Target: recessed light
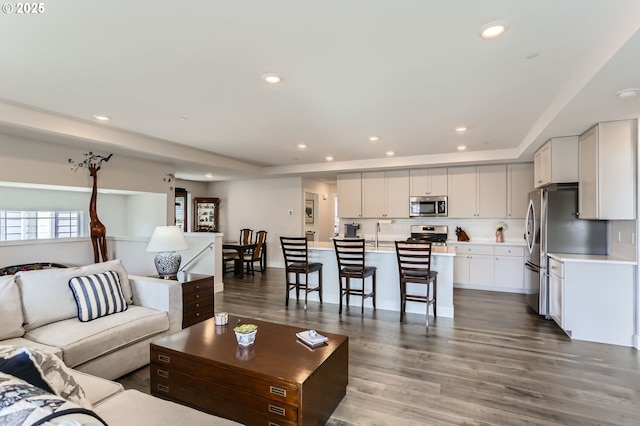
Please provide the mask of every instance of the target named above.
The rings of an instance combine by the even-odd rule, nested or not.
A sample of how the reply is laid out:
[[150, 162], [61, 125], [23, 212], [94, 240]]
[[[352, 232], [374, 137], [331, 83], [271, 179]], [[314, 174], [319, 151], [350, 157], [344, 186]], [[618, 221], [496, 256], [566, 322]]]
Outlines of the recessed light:
[[630, 88], [619, 91], [617, 94], [617, 97], [622, 99], [625, 98], [632, 98], [637, 96], [639, 91], [639, 89], [635, 88]]
[[459, 133], [462, 133], [467, 131], [467, 127], [463, 126], [460, 126], [455, 128], [455, 131]]
[[179, 117], [179, 120], [182, 121], [188, 121], [188, 118], [186, 117]]
[[298, 145], [297, 143], [297, 147], [300, 149], [304, 149], [307, 148], [307, 145], [303, 143], [299, 143]]
[[324, 159], [326, 159], [326, 161], [333, 161], [334, 159], [334, 157], [330, 156], [328, 156]]
[[540, 56], [540, 53], [538, 52], [530, 52], [524, 56], [524, 58], [530, 60], [530, 59], [534, 59]]
[[263, 80], [268, 83], [271, 84], [277, 84], [281, 82], [282, 78], [278, 75], [274, 73], [267, 73], [262, 76]]
[[205, 174], [205, 177], [211, 179], [209, 178], [213, 178], [213, 174], [212, 173], [209, 173]]
[[386, 154], [388, 156], [393, 156], [396, 154], [392, 151], [387, 151]]
[[374, 142], [379, 140], [379, 137], [375, 136], [371, 136], [370, 138], [369, 136], [369, 141]]
[[467, 149], [468, 148], [464, 145], [459, 145], [457, 148], [458, 151], [463, 151]]
[[496, 38], [502, 35], [507, 30], [507, 26], [505, 21], [492, 21], [482, 26], [480, 30], [480, 37], [487, 39], [491, 39]]
[[94, 118], [100, 121], [109, 121], [110, 119], [111, 118], [105, 115], [98, 114], [94, 114]]

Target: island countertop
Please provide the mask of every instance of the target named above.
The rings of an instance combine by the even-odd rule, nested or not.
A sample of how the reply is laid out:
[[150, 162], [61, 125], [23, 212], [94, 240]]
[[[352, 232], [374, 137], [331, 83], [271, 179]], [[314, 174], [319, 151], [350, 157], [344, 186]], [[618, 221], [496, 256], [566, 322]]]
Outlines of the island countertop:
[[[377, 248], [372, 242], [365, 246], [365, 265], [376, 267], [376, 308], [400, 312], [400, 292], [398, 266], [394, 243], [385, 241], [380, 243]], [[438, 317], [454, 318], [453, 293], [453, 260], [456, 255], [452, 248], [433, 246], [431, 270], [438, 272], [437, 279], [437, 311]], [[308, 245], [309, 253], [309, 262], [319, 262], [323, 264], [323, 302], [338, 304], [340, 299], [340, 285], [338, 279], [338, 266], [333, 242], [325, 242], [309, 241]], [[425, 303], [407, 302], [406, 312], [425, 315], [426, 308]], [[359, 315], [361, 299], [356, 296], [351, 296], [349, 306], [356, 307]], [[318, 292], [311, 292], [308, 299], [318, 301]], [[371, 309], [372, 305], [371, 299], [365, 299], [365, 309]], [[311, 284], [317, 282], [317, 274], [313, 274], [309, 277]], [[368, 289], [371, 285], [371, 280], [367, 277], [366, 284]], [[360, 280], [354, 280], [351, 284], [360, 286]], [[290, 297], [295, 298], [295, 290], [291, 290]]]

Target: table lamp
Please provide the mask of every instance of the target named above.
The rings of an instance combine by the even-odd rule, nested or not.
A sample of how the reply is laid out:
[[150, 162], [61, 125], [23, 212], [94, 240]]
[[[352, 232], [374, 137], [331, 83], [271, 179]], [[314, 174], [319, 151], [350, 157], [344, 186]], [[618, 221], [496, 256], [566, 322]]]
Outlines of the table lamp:
[[188, 245], [180, 228], [176, 226], [157, 226], [154, 230], [146, 250], [148, 252], [157, 252], [154, 261], [159, 277], [167, 279], [174, 278], [178, 271], [181, 261], [181, 257], [176, 251], [188, 249]]

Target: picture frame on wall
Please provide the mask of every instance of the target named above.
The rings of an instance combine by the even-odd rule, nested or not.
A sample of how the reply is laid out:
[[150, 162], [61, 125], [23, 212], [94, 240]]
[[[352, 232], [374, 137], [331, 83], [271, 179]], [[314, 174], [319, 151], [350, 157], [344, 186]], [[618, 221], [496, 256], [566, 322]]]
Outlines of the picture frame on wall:
[[194, 202], [194, 232], [219, 232], [219, 204], [220, 202], [218, 198], [195, 197]]
[[305, 200], [305, 223], [308, 224], [313, 224], [314, 222], [314, 217], [315, 213], [314, 208], [314, 201], [312, 200]]

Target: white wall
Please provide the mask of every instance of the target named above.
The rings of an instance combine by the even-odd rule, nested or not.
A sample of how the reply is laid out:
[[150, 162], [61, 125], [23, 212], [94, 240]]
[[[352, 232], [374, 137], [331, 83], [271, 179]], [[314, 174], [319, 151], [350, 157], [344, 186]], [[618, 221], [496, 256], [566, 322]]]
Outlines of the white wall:
[[[168, 203], [166, 194], [159, 194], [144, 193], [140, 194], [130, 195], [126, 197], [127, 201], [125, 217], [127, 218], [126, 223], [126, 231], [120, 234], [114, 233], [108, 233], [112, 235], [143, 236], [150, 237], [156, 226], [168, 224], [167, 217], [167, 210], [165, 207]], [[173, 195], [171, 199], [173, 202]]]
[[[321, 181], [309, 179], [303, 179], [302, 183], [306, 198], [314, 199], [315, 203], [315, 220], [313, 225], [305, 224], [305, 230], [309, 229], [315, 231], [316, 235], [316, 241], [329, 241], [333, 237], [334, 215], [334, 197], [337, 193], [337, 184]], [[307, 197], [308, 194], [314, 194], [310, 197]]]
[[[76, 162], [82, 161], [87, 150], [72, 146], [53, 143], [44, 139], [39, 141], [0, 134], [0, 182], [9, 182], [81, 188], [92, 188], [92, 180], [87, 169], [71, 170], [68, 160], [72, 159]], [[123, 190], [165, 194], [168, 198], [173, 196], [173, 183], [162, 181], [167, 173], [175, 173], [175, 168], [169, 164], [115, 154], [108, 162], [103, 164], [98, 174], [97, 186], [101, 190]], [[167, 224], [173, 224], [175, 215], [173, 203], [165, 203]], [[105, 155], [110, 153], [94, 151], [96, 154]], [[101, 208], [99, 199], [97, 208]]]
[[279, 236], [304, 236], [304, 224], [303, 209], [304, 203], [302, 183], [302, 178], [272, 178], [267, 179], [219, 182], [211, 182], [208, 196], [220, 198], [220, 224], [225, 240], [238, 240], [239, 230], [243, 228], [250, 228], [254, 230], [266, 230], [268, 246], [268, 266], [283, 266], [282, 254], [279, 245]]

